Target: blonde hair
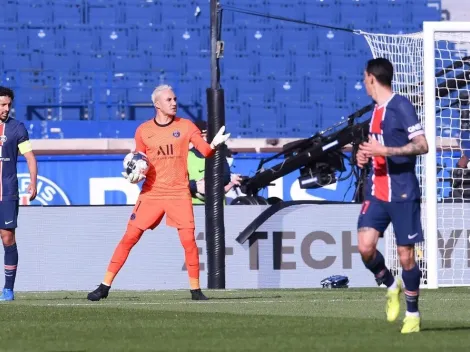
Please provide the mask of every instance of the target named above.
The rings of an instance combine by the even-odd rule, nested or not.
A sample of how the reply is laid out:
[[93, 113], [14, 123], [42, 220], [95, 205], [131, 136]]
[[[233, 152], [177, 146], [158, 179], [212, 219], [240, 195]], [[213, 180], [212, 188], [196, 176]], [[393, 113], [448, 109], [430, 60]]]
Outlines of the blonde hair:
[[173, 90], [173, 88], [169, 85], [164, 84], [156, 87], [152, 93], [151, 98], [153, 103], [155, 104], [156, 101], [162, 91], [169, 90]]

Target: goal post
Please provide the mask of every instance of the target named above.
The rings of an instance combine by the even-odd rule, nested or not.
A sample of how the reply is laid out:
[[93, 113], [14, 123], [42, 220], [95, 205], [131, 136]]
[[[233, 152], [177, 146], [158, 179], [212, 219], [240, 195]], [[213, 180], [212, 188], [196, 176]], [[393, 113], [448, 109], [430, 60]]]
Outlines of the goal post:
[[[466, 50], [470, 50], [470, 22], [423, 22], [423, 32], [393, 35], [355, 31], [366, 39], [374, 58], [385, 57], [392, 62], [395, 71], [393, 85], [394, 91], [407, 97], [413, 104], [425, 131], [430, 151], [426, 155], [418, 157], [417, 169], [422, 195], [422, 220], [425, 242], [417, 246], [417, 261], [423, 273], [421, 286], [432, 289], [442, 286], [455, 286], [470, 285], [470, 246], [465, 217], [469, 217], [470, 226], [470, 206], [467, 212], [463, 196], [457, 199], [453, 192], [454, 178], [450, 170], [451, 186], [445, 189], [438, 177], [437, 162], [444, 159], [443, 150], [449, 150], [458, 154], [460, 142], [460, 114], [465, 103], [468, 110], [470, 79], [470, 55]], [[397, 274], [401, 273], [392, 227], [390, 226], [385, 236], [387, 265]], [[452, 170], [457, 160], [451, 155], [451, 165], [446, 165]], [[450, 195], [443, 194], [450, 189]], [[439, 196], [438, 189], [443, 193]]]

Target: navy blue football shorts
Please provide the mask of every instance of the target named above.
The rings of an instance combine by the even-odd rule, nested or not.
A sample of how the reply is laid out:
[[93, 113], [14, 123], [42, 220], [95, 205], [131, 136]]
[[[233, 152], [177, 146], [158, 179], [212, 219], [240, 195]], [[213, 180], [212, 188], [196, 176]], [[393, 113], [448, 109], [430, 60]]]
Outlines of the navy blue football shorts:
[[15, 229], [17, 226], [17, 221], [19, 206], [19, 200], [12, 200], [10, 201], [0, 201], [0, 229]]
[[390, 222], [393, 226], [397, 245], [403, 246], [412, 245], [424, 241], [423, 232], [421, 222], [421, 209], [419, 200], [415, 201], [397, 202], [386, 202], [375, 199], [364, 201], [358, 220], [358, 228], [370, 227], [378, 231], [382, 237]]

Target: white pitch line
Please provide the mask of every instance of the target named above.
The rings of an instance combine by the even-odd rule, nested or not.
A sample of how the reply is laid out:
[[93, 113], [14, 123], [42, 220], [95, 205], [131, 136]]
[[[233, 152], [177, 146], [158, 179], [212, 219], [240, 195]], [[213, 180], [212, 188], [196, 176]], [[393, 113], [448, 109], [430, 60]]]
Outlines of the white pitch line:
[[312, 303], [335, 302], [382, 302], [384, 299], [377, 299], [373, 300], [369, 299], [332, 299], [328, 300], [320, 299], [315, 300], [300, 301], [290, 300], [254, 300], [244, 301], [240, 300], [234, 301], [228, 301], [222, 300], [220, 301], [214, 300], [194, 302], [193, 301], [173, 302], [114, 302], [92, 303], [64, 303], [32, 304], [27, 305], [40, 306], [83, 306], [104, 307], [114, 305], [120, 306], [139, 305], [159, 305], [163, 306], [168, 305], [185, 305], [208, 304], [219, 304], [224, 305], [231, 304], [235, 305], [240, 304], [260, 304], [283, 303]]
[[[302, 300], [297, 301], [295, 300], [244, 300], [221, 300], [213, 299], [215, 300], [192, 302], [194, 301], [168, 302], [126, 302], [110, 301], [98, 303], [99, 302], [91, 303], [49, 303], [45, 304], [35, 303], [29, 304], [24, 301], [26, 306], [39, 306], [43, 307], [47, 306], [52, 307], [95, 307], [126, 306], [130, 306], [134, 305], [139, 306], [150, 306], [187, 305], [208, 304], [212, 305], [215, 304], [226, 305], [249, 304], [261, 304], [284, 303], [302, 304], [307, 303], [334, 303], [341, 302], [339, 303], [360, 302], [383, 302], [385, 299], [330, 299], [326, 300], [324, 299]], [[470, 301], [470, 298], [463, 299], [457, 298], [443, 298], [438, 301]], [[420, 299], [420, 301], [433, 301], [429, 299]]]

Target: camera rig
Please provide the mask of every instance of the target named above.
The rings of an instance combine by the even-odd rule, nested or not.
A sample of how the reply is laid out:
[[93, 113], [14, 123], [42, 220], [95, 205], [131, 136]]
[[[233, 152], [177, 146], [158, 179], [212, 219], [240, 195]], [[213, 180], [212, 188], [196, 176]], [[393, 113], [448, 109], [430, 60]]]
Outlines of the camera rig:
[[[241, 245], [267, 220], [280, 210], [293, 205], [319, 203], [314, 201], [283, 201], [279, 199], [270, 201], [257, 195], [260, 190], [270, 185], [274, 181], [296, 170], [300, 170], [300, 176], [298, 180], [301, 188], [318, 188], [338, 181], [335, 175], [337, 171], [345, 171], [344, 160], [346, 156], [343, 152], [344, 147], [350, 145], [352, 149], [351, 164], [355, 165], [356, 161], [355, 157], [359, 144], [368, 139], [370, 118], [359, 123], [355, 120], [373, 109], [376, 103], [371, 103], [355, 112], [346, 119], [308, 138], [290, 143], [284, 146], [281, 152], [260, 161], [257, 173], [253, 177], [243, 178], [241, 189], [246, 196], [236, 198], [231, 204], [271, 205], [249, 224], [236, 239]], [[356, 200], [360, 201], [357, 195], [362, 195], [359, 189], [367, 174], [367, 168], [357, 178]], [[284, 160], [280, 163], [265, 169], [264, 164], [283, 156]], [[330, 204], [339, 202], [326, 202]], [[343, 179], [349, 178], [350, 174]]]
[[[282, 151], [268, 158], [261, 159], [255, 176], [243, 179], [241, 187], [241, 191], [250, 197], [257, 197], [260, 190], [268, 186], [274, 181], [296, 170], [300, 170], [300, 176], [298, 180], [300, 187], [306, 189], [319, 188], [337, 182], [336, 171], [345, 172], [343, 147], [350, 145], [353, 149], [352, 158], [355, 159], [355, 148], [368, 137], [370, 118], [360, 123], [355, 120], [373, 109], [373, 103], [362, 108], [342, 121], [337, 123], [323, 131], [318, 132], [309, 138], [289, 143], [283, 146]], [[267, 163], [284, 156], [283, 162], [268, 168], [264, 167]]]

